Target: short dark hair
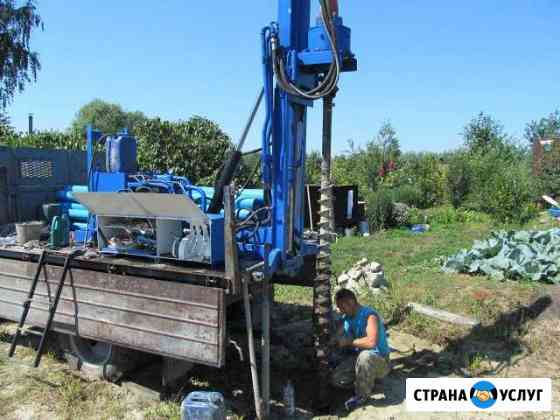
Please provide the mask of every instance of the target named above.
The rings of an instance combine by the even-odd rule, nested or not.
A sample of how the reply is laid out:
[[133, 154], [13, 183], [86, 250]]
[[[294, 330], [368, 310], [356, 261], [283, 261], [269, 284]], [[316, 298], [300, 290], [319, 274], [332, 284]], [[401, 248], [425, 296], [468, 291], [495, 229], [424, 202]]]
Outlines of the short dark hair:
[[344, 300], [351, 300], [355, 302], [357, 302], [357, 300], [356, 296], [354, 292], [348, 289], [341, 289], [336, 293], [335, 298], [335, 302], [338, 302]]

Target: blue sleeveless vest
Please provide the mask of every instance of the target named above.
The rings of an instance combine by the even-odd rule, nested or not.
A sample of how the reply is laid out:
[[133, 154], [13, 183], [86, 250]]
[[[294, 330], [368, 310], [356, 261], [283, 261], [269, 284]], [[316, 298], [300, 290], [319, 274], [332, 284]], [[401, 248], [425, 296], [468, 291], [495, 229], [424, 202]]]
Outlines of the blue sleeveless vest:
[[374, 315], [377, 319], [378, 337], [377, 346], [371, 350], [371, 351], [384, 357], [389, 355], [390, 351], [387, 339], [387, 335], [385, 329], [382, 317], [374, 310], [365, 306], [361, 306], [355, 317], [344, 316], [344, 333], [348, 336], [357, 339], [367, 336], [366, 327], [367, 329], [367, 321], [370, 315]]

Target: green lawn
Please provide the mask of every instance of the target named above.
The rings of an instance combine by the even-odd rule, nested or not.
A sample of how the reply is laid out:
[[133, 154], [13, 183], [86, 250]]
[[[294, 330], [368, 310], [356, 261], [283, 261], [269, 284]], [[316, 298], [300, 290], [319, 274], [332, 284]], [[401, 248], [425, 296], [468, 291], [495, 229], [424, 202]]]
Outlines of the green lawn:
[[[345, 271], [362, 258], [382, 263], [391, 286], [389, 293], [375, 296], [371, 294], [360, 296], [361, 301], [377, 308], [388, 319], [403, 317], [399, 327], [413, 333], [438, 341], [460, 333], [459, 329], [414, 314], [402, 317], [404, 307], [410, 302], [416, 302], [474, 317], [489, 325], [499, 315], [529, 302], [543, 285], [535, 283], [513, 281], [499, 282], [486, 277], [442, 273], [438, 257], [452, 255], [462, 248], [469, 248], [475, 240], [485, 238], [491, 230], [505, 227], [494, 227], [489, 223], [459, 223], [448, 226], [436, 226], [427, 233], [416, 235], [404, 229], [396, 229], [378, 232], [370, 237], [347, 237], [339, 239], [333, 246], [333, 269], [336, 276]], [[276, 300], [280, 302], [310, 305], [312, 301], [312, 290], [288, 286], [276, 286]], [[551, 227], [551, 220], [542, 222], [536, 221], [522, 229], [546, 229]]]

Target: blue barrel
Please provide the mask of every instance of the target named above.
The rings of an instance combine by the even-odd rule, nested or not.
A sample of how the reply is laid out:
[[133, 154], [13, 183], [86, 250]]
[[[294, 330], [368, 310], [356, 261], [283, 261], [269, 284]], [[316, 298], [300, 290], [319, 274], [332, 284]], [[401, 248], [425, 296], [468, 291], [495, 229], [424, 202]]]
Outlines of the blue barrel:
[[83, 210], [87, 211], [87, 208], [77, 202], [69, 202], [71, 203], [65, 202], [67, 203], [62, 203], [61, 205], [64, 210], [67, 211], [71, 209], [78, 210]]
[[69, 216], [72, 221], [87, 222], [89, 218], [89, 212], [86, 210], [74, 209], [70, 209], [69, 208], [68, 213]]
[[264, 206], [264, 201], [259, 199], [253, 198], [238, 198], [235, 203], [236, 209], [255, 210], [259, 208]]
[[71, 223], [71, 230], [74, 231], [86, 231], [88, 228], [88, 224], [86, 223]]
[[246, 189], [241, 192], [239, 198], [248, 198], [259, 199], [264, 201], [264, 190], [260, 189]]
[[548, 211], [551, 216], [555, 218], [560, 218], [560, 208], [550, 208]]
[[137, 143], [135, 138], [131, 136], [125, 131], [124, 131], [115, 137], [108, 137], [106, 144], [106, 167], [108, 172], [112, 172], [133, 173], [137, 172]]
[[62, 202], [70, 202], [75, 201], [73, 194], [74, 193], [79, 192], [81, 193], [88, 192], [88, 186], [80, 185], [72, 185], [74, 186], [69, 186], [62, 190], [57, 192], [56, 195], [57, 201]]

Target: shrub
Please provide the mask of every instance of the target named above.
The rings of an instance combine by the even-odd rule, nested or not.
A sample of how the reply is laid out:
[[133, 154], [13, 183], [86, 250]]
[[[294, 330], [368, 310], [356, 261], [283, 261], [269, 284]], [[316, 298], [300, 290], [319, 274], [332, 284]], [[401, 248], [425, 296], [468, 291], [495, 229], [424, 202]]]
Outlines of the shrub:
[[85, 138], [78, 137], [65, 133], [53, 130], [49, 131], [40, 131], [32, 134], [14, 133], [8, 134], [0, 138], [0, 145], [15, 148], [24, 147], [44, 149], [84, 150], [85, 150], [86, 146]]
[[368, 195], [367, 202], [367, 212], [366, 212], [370, 228], [373, 230], [380, 230], [392, 226], [393, 222], [392, 218], [393, 214], [393, 204], [391, 192], [381, 187], [380, 189]]
[[422, 207], [424, 202], [423, 198], [423, 194], [418, 186], [409, 184], [405, 184], [400, 186], [393, 189], [392, 192], [393, 201], [397, 203], [403, 203], [409, 206], [414, 207]]
[[425, 217], [424, 211], [414, 207], [410, 207], [409, 210], [408, 221], [409, 225], [423, 224], [426, 222]]
[[471, 190], [472, 177], [468, 154], [460, 152], [452, 156], [449, 161], [446, 180], [449, 196], [451, 203], [455, 208], [459, 207], [463, 204]]
[[552, 145], [552, 149], [544, 153], [541, 164], [540, 191], [542, 194], [546, 194], [554, 196], [560, 196], [560, 142], [556, 141]]
[[499, 222], [506, 223], [525, 223], [535, 216], [537, 212], [534, 203], [536, 189], [528, 168], [523, 165], [511, 165], [498, 168], [495, 174], [491, 179], [489, 184], [493, 192], [488, 195], [485, 205], [485, 210], [495, 219]]
[[398, 202], [394, 202], [392, 212], [392, 223], [396, 226], [405, 226], [409, 224], [410, 212], [410, 208], [407, 204]]
[[427, 208], [442, 204], [447, 201], [446, 184], [446, 168], [439, 155], [432, 153], [407, 153], [401, 162], [403, 174], [399, 177], [406, 182], [400, 184], [399, 187], [406, 185], [412, 185], [420, 192], [419, 196], [414, 197], [415, 203], [410, 204], [420, 208]]
[[434, 225], [449, 225], [457, 223], [461, 221], [459, 211], [450, 205], [445, 205], [443, 206], [435, 207], [426, 211], [425, 214], [427, 217], [427, 223]]
[[145, 120], [136, 126], [135, 133], [138, 140], [138, 164], [142, 171], [163, 171], [172, 170], [174, 174], [187, 177], [192, 181], [198, 183], [213, 183], [214, 177], [223, 163], [228, 150], [232, 145], [229, 137], [214, 122], [202, 117], [194, 116], [187, 121], [171, 122], [157, 118]]

